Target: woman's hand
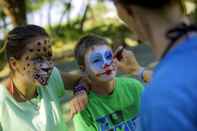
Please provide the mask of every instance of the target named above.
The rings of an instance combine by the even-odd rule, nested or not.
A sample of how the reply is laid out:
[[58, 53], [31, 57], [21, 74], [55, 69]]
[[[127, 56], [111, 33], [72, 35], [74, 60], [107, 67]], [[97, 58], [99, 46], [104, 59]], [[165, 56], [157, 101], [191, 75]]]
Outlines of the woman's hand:
[[139, 64], [137, 61], [135, 56], [132, 51], [128, 50], [123, 49], [122, 56], [121, 60], [114, 59], [117, 64], [118, 70], [126, 74], [136, 75], [136, 76], [144, 82], [146, 83], [150, 81], [152, 77], [152, 70], [149, 70], [145, 69], [141, 66]]
[[141, 67], [137, 61], [135, 56], [132, 51], [124, 49], [122, 53], [122, 57], [121, 60], [119, 60], [115, 59], [115, 61], [117, 64], [118, 70], [126, 74], [128, 74], [137, 75], [137, 74], [139, 71]]

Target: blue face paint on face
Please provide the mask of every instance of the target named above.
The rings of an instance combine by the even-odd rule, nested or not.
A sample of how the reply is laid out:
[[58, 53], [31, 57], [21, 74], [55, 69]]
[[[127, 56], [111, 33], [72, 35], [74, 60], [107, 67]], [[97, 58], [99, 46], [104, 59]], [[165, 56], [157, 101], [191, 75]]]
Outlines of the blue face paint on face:
[[108, 60], [112, 61], [112, 51], [110, 50], [111, 51], [106, 51], [104, 55], [106, 60]]
[[112, 51], [110, 50], [102, 50], [98, 52], [92, 52], [91, 56], [90, 57], [90, 62], [91, 62], [90, 64], [97, 70], [102, 70], [106, 65], [109, 66], [112, 64]]
[[115, 63], [114, 65], [113, 63], [113, 55], [112, 51], [109, 47], [105, 45], [100, 45], [102, 46], [96, 46], [91, 50], [88, 51], [85, 57], [86, 72], [87, 72], [89, 76], [90, 76], [94, 79], [98, 79], [102, 81], [107, 81], [113, 79], [116, 74], [117, 67], [116, 69]]

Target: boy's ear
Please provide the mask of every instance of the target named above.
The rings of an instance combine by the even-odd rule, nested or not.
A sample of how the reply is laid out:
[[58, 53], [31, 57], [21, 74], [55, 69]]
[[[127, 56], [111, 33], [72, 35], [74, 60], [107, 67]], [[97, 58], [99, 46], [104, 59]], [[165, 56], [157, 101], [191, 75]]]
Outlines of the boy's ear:
[[88, 76], [87, 72], [84, 65], [81, 65], [79, 66], [80, 70], [82, 76]]
[[16, 70], [16, 62], [17, 62], [15, 58], [14, 57], [10, 57], [8, 61], [9, 61], [9, 63], [10, 67], [14, 70]]

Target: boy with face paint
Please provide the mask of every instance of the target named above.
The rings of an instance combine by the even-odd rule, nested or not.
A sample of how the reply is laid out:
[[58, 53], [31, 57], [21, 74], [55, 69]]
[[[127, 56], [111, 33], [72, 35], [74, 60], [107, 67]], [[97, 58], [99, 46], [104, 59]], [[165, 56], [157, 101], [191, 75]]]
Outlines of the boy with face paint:
[[[64, 94], [64, 87], [67, 86], [65, 76], [61, 77], [61, 75], [56, 67], [55, 68], [52, 59], [52, 52], [48, 34], [46, 33], [44, 29], [38, 26], [34, 25], [27, 25], [14, 28], [13, 30], [9, 32], [6, 42], [7, 46], [6, 51], [7, 58], [11, 72], [7, 82], [0, 84], [0, 130], [5, 131], [16, 131], [14, 130], [23, 131], [67, 131], [61, 110], [60, 105], [60, 99]], [[77, 99], [82, 97], [76, 96]], [[74, 97], [73, 100], [76, 101]], [[74, 80], [68, 79], [72, 81]]]
[[140, 95], [143, 89], [142, 84], [138, 81], [130, 78], [122, 77], [116, 77], [117, 67], [113, 53], [107, 42], [103, 38], [93, 35], [89, 35], [82, 38], [77, 45], [75, 49], [75, 56], [82, 72], [84, 76], [89, 79], [89, 83], [90, 91], [88, 97], [89, 101], [87, 107], [81, 112], [77, 114], [74, 118], [74, 123], [76, 131], [107, 131], [111, 130], [116, 131], [114, 130], [136, 131], [137, 127], [138, 114], [140, 102]]

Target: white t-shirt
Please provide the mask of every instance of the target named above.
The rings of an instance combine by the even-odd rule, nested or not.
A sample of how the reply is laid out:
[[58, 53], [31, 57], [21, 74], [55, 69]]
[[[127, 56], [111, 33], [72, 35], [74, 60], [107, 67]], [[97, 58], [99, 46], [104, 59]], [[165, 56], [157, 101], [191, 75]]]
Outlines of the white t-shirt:
[[[5, 86], [1, 85], [0, 86], [0, 122], [3, 131], [67, 131], [64, 120], [63, 120], [60, 107], [60, 97], [64, 95], [64, 85], [60, 74], [57, 68], [54, 67], [48, 83], [49, 84], [44, 87], [39, 87], [38, 90], [38, 95], [35, 99], [34, 97], [31, 101], [35, 104], [30, 103], [29, 101], [23, 102], [18, 102], [10, 95]], [[35, 103], [39, 108], [40, 109], [36, 109]]]

